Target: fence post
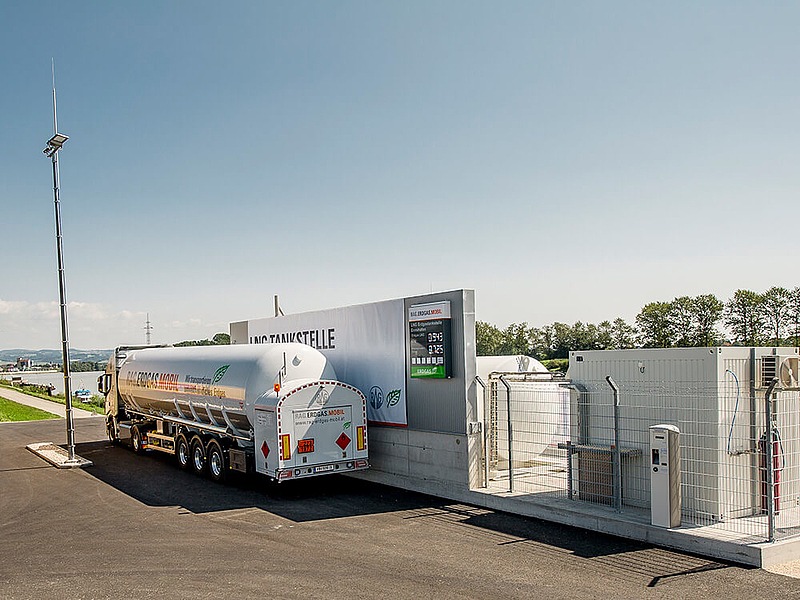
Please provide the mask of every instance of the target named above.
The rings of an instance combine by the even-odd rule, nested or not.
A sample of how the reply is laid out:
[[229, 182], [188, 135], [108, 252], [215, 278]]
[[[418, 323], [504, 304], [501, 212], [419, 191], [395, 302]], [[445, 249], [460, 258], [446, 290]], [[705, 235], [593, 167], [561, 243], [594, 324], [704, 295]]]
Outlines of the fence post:
[[501, 375], [500, 379], [507, 391], [507, 430], [509, 462], [509, 492], [514, 492], [513, 467], [513, 441], [512, 424], [511, 401], [511, 388], [505, 378], [505, 375]]
[[487, 419], [486, 414], [486, 406], [487, 402], [486, 395], [487, 389], [486, 385], [482, 380], [480, 376], [476, 376], [475, 380], [481, 387], [483, 391], [482, 397], [483, 409], [483, 422], [481, 423], [483, 468], [483, 488], [488, 488], [489, 472], [488, 435], [487, 422], [491, 422], [491, 418]]
[[766, 439], [766, 444], [764, 450], [764, 460], [766, 465], [766, 475], [767, 477], [766, 488], [768, 523], [768, 542], [775, 542], [775, 496], [774, 481], [775, 475], [774, 470], [775, 466], [773, 457], [774, 431], [773, 421], [774, 417], [772, 410], [772, 394], [778, 382], [778, 378], [773, 378], [765, 394]]
[[622, 511], [622, 487], [621, 464], [621, 450], [619, 442], [619, 389], [611, 376], [607, 376], [606, 381], [612, 389], [614, 398], [613, 409], [614, 435], [614, 443], [612, 449], [612, 466], [613, 492], [615, 509], [618, 513]]

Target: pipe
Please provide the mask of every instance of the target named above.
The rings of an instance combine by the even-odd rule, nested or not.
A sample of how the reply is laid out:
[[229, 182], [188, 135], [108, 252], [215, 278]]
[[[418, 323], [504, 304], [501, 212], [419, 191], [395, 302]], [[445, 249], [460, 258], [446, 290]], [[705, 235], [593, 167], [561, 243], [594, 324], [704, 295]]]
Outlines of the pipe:
[[766, 457], [767, 493], [768, 535], [768, 542], [775, 542], [775, 514], [774, 463], [772, 455], [774, 440], [774, 432], [773, 421], [774, 417], [772, 409], [772, 394], [778, 382], [778, 378], [773, 378], [765, 394], [766, 439]]
[[483, 469], [483, 489], [488, 487], [489, 474], [488, 437], [486, 422], [486, 394], [487, 388], [480, 376], [476, 376], [475, 380], [481, 387], [483, 391], [482, 397], [483, 407], [483, 417], [481, 425], [482, 431], [482, 443]]
[[622, 511], [622, 490], [621, 467], [621, 449], [619, 441], [620, 436], [619, 431], [619, 388], [611, 376], [607, 376], [606, 381], [612, 389], [614, 397], [613, 413], [614, 429], [614, 444], [612, 450], [612, 466], [613, 490], [615, 509], [618, 513]]
[[507, 429], [508, 445], [509, 477], [509, 492], [514, 492], [513, 467], [513, 432], [511, 406], [511, 390], [510, 386], [505, 378], [505, 375], [501, 375], [500, 379], [507, 391]]

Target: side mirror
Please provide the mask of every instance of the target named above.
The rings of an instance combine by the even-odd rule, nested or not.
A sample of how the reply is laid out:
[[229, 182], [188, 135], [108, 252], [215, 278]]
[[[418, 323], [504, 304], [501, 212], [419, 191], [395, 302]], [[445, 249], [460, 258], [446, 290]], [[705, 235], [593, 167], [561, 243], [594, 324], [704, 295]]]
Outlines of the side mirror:
[[104, 395], [108, 394], [111, 388], [111, 375], [106, 373], [98, 377], [97, 381], [98, 385], [98, 391]]

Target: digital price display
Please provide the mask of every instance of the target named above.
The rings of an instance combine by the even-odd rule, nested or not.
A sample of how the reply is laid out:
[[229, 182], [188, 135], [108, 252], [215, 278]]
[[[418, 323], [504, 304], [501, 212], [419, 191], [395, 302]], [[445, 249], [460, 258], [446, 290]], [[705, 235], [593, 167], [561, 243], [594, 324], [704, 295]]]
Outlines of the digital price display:
[[411, 378], [448, 378], [452, 376], [451, 327], [450, 301], [411, 306], [409, 310], [410, 374]]

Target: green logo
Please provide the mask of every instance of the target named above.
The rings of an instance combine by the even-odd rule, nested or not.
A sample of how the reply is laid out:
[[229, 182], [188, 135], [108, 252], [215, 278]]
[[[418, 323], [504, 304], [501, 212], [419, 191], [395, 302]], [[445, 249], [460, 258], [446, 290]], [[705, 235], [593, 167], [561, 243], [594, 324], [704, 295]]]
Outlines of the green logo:
[[391, 390], [387, 395], [387, 406], [392, 406], [396, 405], [400, 401], [401, 395], [401, 389]]
[[212, 380], [212, 384], [214, 384], [221, 380], [224, 375], [229, 367], [231, 366], [229, 365], [225, 365], [221, 367], [216, 371]]
[[343, 429], [348, 429], [351, 427], [351, 423], [352, 422], [348, 421], [343, 424]]

